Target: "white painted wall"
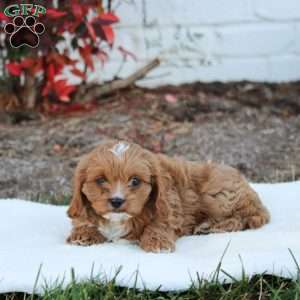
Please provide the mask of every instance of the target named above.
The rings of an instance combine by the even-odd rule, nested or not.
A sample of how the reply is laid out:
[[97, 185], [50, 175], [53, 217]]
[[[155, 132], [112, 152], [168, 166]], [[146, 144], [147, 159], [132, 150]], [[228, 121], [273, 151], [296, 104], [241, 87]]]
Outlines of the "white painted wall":
[[[147, 79], [140, 81], [142, 85], [155, 86], [165, 84], [176, 84], [197, 81], [215, 81], [247, 80], [277, 82], [295, 80], [300, 80], [300, 0], [152, 0], [123, 0], [112, 2], [118, 5], [116, 12], [121, 21], [117, 28], [115, 49], [120, 45], [136, 54], [138, 61], [128, 60], [119, 74], [122, 78], [158, 55], [162, 60], [162, 65], [150, 73]], [[121, 56], [114, 49], [109, 63], [102, 70], [100, 66], [98, 74], [93, 74], [92, 78], [99, 79], [110, 79], [120, 67]]]

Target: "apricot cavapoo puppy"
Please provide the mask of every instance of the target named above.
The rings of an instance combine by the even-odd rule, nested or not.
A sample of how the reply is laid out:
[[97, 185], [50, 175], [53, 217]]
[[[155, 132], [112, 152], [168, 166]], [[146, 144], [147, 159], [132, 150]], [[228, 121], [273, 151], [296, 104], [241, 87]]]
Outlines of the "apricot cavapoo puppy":
[[174, 251], [176, 239], [184, 235], [215, 233], [259, 228], [270, 220], [269, 214], [256, 193], [249, 185], [244, 177], [236, 170], [228, 166], [211, 163], [192, 162], [171, 158], [165, 155], [152, 153], [136, 144], [121, 142], [109, 142], [99, 146], [81, 160], [75, 172], [74, 191], [68, 213], [69, 217], [73, 219], [73, 229], [67, 240], [71, 244], [88, 245], [123, 239], [137, 242], [143, 250], [152, 252], [169, 251]]

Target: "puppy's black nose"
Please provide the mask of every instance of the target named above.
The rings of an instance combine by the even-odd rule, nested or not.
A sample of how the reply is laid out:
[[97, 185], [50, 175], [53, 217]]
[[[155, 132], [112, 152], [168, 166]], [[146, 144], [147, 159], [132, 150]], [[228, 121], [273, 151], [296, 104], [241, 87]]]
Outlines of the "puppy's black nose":
[[119, 208], [125, 201], [123, 198], [115, 197], [111, 198], [110, 199], [111, 205], [115, 208]]

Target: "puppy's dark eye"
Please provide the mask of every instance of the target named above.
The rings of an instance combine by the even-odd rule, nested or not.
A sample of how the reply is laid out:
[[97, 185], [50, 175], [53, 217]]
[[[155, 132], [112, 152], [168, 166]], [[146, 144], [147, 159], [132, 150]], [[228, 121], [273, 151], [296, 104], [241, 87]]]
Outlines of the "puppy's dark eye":
[[107, 181], [105, 177], [100, 177], [96, 179], [96, 183], [99, 185], [102, 185], [103, 184]]
[[141, 182], [141, 180], [136, 176], [135, 176], [131, 178], [130, 183], [129, 181], [130, 186], [135, 187], [139, 186]]

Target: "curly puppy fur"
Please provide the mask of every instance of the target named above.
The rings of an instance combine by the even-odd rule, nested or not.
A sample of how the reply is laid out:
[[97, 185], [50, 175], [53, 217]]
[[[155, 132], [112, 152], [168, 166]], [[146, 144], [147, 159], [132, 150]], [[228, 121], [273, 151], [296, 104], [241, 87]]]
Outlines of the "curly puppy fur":
[[[148, 252], [174, 251], [176, 239], [184, 235], [215, 233], [259, 228], [268, 222], [270, 218], [268, 211], [261, 202], [257, 194], [249, 185], [244, 177], [235, 169], [228, 166], [211, 163], [191, 162], [168, 157], [162, 154], [156, 154], [144, 149], [136, 144], [112, 141], [99, 146], [81, 160], [76, 169], [74, 180], [74, 192], [68, 212], [69, 217], [73, 219], [73, 228], [67, 242], [80, 245], [88, 245], [123, 239], [138, 242], [141, 248]], [[122, 203], [115, 203], [116, 199]]]

